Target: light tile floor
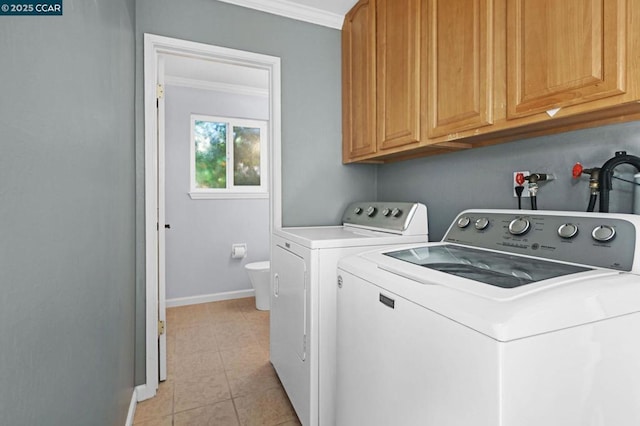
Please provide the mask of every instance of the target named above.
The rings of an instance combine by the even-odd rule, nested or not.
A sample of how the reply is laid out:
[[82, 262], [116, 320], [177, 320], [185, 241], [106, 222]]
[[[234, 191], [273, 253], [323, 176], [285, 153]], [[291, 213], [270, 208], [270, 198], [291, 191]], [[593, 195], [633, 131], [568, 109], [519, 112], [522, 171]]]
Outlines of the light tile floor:
[[135, 426], [195, 426], [206, 425], [225, 426], [229, 425], [292, 426], [300, 424], [269, 360], [269, 311], [256, 311], [254, 298], [239, 299], [167, 309], [167, 380], [161, 383], [156, 397], [137, 404], [134, 422]]

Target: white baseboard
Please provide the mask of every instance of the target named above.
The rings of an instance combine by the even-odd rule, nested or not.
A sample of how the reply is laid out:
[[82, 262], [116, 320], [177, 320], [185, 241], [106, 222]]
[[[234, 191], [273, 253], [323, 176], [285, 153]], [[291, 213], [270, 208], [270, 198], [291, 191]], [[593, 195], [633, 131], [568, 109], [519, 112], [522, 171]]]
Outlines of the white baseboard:
[[125, 426], [132, 426], [134, 421], [135, 414], [137, 403], [137, 388], [134, 388], [132, 393], [132, 397], [130, 403], [126, 420]]
[[166, 307], [174, 307], [190, 305], [220, 301], [251, 297], [255, 295], [254, 289], [249, 289], [247, 290], [243, 290], [228, 292], [211, 294], [188, 297], [169, 299], [166, 300]]
[[155, 396], [156, 394], [157, 389], [151, 387], [146, 384], [142, 384], [135, 387], [137, 403], [151, 398]]

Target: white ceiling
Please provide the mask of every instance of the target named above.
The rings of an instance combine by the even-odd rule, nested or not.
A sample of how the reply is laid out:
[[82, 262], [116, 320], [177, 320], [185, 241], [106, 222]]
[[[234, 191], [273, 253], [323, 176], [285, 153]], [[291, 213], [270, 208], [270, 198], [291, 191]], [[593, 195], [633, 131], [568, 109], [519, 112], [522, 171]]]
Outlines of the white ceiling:
[[167, 55], [165, 61], [165, 74], [167, 75], [193, 79], [196, 80], [204, 80], [219, 81], [223, 76], [225, 82], [229, 84], [238, 85], [246, 84], [250, 81], [252, 87], [268, 88], [268, 72], [263, 69], [252, 68], [244, 66], [240, 67], [236, 65], [210, 60], [200, 59], [196, 59], [184, 56]]
[[266, 70], [224, 63], [219, 61], [200, 59], [183, 56], [171, 55], [165, 55], [165, 68], [166, 84], [206, 88], [217, 90], [262, 94], [268, 93], [268, 74]]

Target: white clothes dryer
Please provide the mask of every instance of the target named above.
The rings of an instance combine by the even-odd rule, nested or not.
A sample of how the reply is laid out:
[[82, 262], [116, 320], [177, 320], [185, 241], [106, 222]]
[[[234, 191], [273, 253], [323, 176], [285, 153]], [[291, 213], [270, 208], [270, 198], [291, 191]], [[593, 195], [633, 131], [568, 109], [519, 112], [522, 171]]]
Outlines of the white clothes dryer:
[[350, 204], [342, 215], [342, 226], [293, 227], [277, 229], [272, 237], [271, 258], [272, 285], [270, 327], [270, 359], [302, 424], [306, 426], [335, 426], [336, 316], [336, 288], [337, 263], [342, 257], [375, 248], [391, 247], [409, 243], [423, 243], [428, 241], [427, 208], [421, 203], [359, 202]]

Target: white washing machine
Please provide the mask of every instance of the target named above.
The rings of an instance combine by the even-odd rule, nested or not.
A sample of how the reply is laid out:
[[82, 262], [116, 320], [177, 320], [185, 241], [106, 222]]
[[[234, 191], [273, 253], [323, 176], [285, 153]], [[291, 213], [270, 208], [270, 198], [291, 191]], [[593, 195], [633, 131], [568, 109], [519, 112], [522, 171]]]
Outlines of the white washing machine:
[[371, 251], [339, 261], [337, 348], [337, 425], [506, 426], [640, 426], [640, 270], [639, 241], [640, 217], [634, 215], [545, 211], [471, 210], [459, 214], [441, 242]]
[[428, 241], [427, 211], [424, 205], [417, 203], [360, 202], [349, 205], [342, 216], [343, 226], [297, 227], [277, 229], [272, 237], [271, 263], [272, 285], [270, 322], [270, 358], [302, 424], [306, 426], [324, 425], [335, 426], [335, 411], [336, 291], [337, 262], [340, 258], [366, 250]]

